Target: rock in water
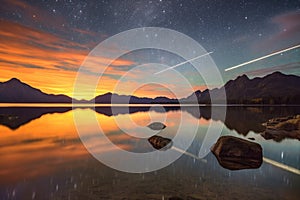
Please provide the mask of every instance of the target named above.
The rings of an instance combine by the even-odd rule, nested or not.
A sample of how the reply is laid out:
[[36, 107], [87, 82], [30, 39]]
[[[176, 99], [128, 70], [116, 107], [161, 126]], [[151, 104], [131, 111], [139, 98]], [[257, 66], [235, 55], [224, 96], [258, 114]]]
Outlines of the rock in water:
[[153, 130], [161, 130], [165, 128], [167, 126], [160, 122], [155, 122], [150, 124], [149, 123], [148, 127]]
[[168, 138], [160, 137], [162, 136], [155, 136], [157, 135], [150, 137], [148, 140], [151, 145], [156, 149], [160, 150], [164, 150], [168, 149], [172, 147], [172, 140]]
[[275, 141], [279, 142], [286, 138], [295, 139], [296, 139], [300, 140], [300, 115], [296, 115], [298, 116], [292, 116], [277, 118], [271, 119], [265, 123], [261, 124], [267, 127], [265, 131], [261, 133], [262, 137], [263, 137], [267, 140], [272, 139]]
[[218, 139], [217, 143], [213, 146], [211, 150], [216, 157], [221, 166], [227, 169], [234, 170], [259, 168], [262, 163], [262, 148], [259, 144], [252, 142], [239, 138], [231, 136], [223, 136]]

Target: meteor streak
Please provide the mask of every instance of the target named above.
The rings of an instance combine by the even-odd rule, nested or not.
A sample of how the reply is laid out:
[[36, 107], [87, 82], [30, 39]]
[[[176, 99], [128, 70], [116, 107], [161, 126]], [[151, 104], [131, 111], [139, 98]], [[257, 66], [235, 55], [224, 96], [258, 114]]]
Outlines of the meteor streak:
[[238, 68], [245, 65], [250, 64], [263, 59], [279, 54], [285, 52], [295, 49], [300, 47], [300, 44], [299, 43], [298, 45], [291, 47], [281, 50], [277, 51], [267, 55], [263, 56], [262, 57], [251, 60], [238, 65], [230, 67], [225, 69], [225, 71], [227, 71]]
[[283, 164], [267, 158], [265, 157], [263, 157], [263, 161], [277, 167], [287, 171], [291, 172], [295, 174], [300, 175], [300, 170], [287, 165]]
[[177, 67], [184, 64], [188, 63], [192, 61], [208, 55], [214, 52], [209, 52], [204, 54], [191, 59], [177, 64], [165, 69], [158, 72], [154, 73], [156, 75], [166, 71]]
[[[300, 175], [300, 170], [284, 164], [265, 157], [263, 157], [263, 161], [266, 163], [270, 164], [281, 169], [288, 171], [295, 174]], [[171, 149], [184, 154], [191, 157], [191, 158], [202, 161], [202, 162], [207, 163], [207, 160], [199, 157], [191, 153], [185, 151], [179, 148], [172, 146]]]

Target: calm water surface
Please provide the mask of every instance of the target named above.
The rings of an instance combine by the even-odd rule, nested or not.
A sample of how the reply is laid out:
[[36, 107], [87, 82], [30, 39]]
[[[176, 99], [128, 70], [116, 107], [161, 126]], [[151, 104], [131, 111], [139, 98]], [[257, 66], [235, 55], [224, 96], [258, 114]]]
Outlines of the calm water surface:
[[[171, 139], [176, 133], [182, 117], [188, 119], [184, 125], [186, 129], [195, 124], [199, 125], [196, 136], [187, 152], [197, 155], [206, 133], [208, 126], [212, 121], [225, 124], [222, 135], [231, 135], [245, 139], [252, 138], [263, 147], [263, 156], [300, 170], [300, 146], [299, 140], [286, 138], [280, 141], [266, 140], [259, 134], [265, 128], [260, 124], [272, 118], [300, 114], [300, 107], [228, 107], [226, 120], [221, 120], [217, 117], [211, 118], [210, 107], [200, 107], [200, 114], [195, 111], [196, 107], [185, 107], [181, 109], [174, 107], [169, 107], [164, 111], [147, 107], [134, 107], [127, 110], [120, 107], [114, 115], [109, 107], [99, 107], [95, 109], [83, 108], [72, 109], [67, 107], [33, 107], [21, 107], [13, 108], [1, 107], [0, 112], [0, 199], [167, 199], [174, 196], [184, 199], [297, 199], [300, 195], [300, 176], [264, 162], [259, 169], [231, 171], [220, 166], [213, 154], [209, 153], [205, 158], [207, 162], [202, 162], [184, 154], [172, 164], [160, 170], [148, 173], [132, 174], [117, 171], [106, 166], [91, 156], [82, 143], [77, 133], [73, 115], [79, 113], [84, 121], [86, 116], [95, 115], [105, 134], [113, 143], [125, 150], [135, 152], [145, 152], [154, 151], [153, 147], [145, 140], [135, 138], [126, 134], [117, 127], [116, 120], [126, 123], [128, 117], [138, 125], [147, 126], [151, 121], [158, 121], [165, 119], [166, 128], [158, 134]], [[137, 130], [133, 127], [127, 126], [127, 130], [138, 134]], [[102, 145], [101, 151], [114, 151]], [[87, 131], [96, 132], [92, 128], [87, 126]]]

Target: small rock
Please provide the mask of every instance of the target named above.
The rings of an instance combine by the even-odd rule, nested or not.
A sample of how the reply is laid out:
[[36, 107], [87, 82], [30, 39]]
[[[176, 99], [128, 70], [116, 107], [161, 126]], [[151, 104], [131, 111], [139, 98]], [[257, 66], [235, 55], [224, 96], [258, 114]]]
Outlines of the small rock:
[[160, 136], [155, 136], [157, 135], [150, 137], [148, 140], [151, 145], [156, 149], [160, 150], [164, 150], [168, 149], [172, 147], [172, 143], [173, 143], [171, 139], [162, 137]]
[[167, 126], [160, 122], [155, 122], [150, 124], [149, 123], [148, 127], [153, 130], [161, 130], [165, 128]]

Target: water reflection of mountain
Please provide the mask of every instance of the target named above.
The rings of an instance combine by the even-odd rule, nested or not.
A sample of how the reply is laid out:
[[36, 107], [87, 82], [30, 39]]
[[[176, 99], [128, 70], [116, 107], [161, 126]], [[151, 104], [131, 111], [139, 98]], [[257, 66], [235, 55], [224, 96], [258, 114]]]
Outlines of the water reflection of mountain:
[[[246, 135], [251, 131], [259, 133], [265, 130], [265, 127], [261, 124], [273, 118], [282, 117], [300, 114], [300, 107], [292, 106], [273, 106], [269, 107], [257, 106], [250, 107], [236, 106], [227, 107], [226, 117], [225, 121], [221, 119], [217, 115], [212, 120], [221, 120], [229, 129], [237, 131], [239, 134]], [[193, 116], [198, 119], [203, 118], [208, 120], [212, 118], [211, 113], [211, 107], [193, 107], [185, 106], [180, 108], [179, 106], [170, 107], [170, 106], [162, 108], [163, 107], [152, 107], [116, 107], [112, 109], [111, 107], [99, 107], [95, 109], [96, 112], [108, 116], [114, 116], [120, 114], [130, 114], [138, 112], [148, 112], [150, 109], [156, 112], [166, 112], [178, 110], [182, 110], [187, 112]], [[216, 107], [216, 112], [223, 112], [224, 109], [220, 107]]]
[[121, 114], [131, 114], [139, 112], [146, 112], [151, 111], [160, 112], [160, 113], [178, 110], [180, 110], [180, 106], [168, 106], [164, 107], [158, 106], [144, 106], [146, 107], [134, 106], [127, 107], [125, 106], [111, 107], [107, 106], [109, 107], [96, 107], [95, 110], [98, 113], [103, 114], [107, 116], [115, 116]]
[[[221, 119], [216, 115], [212, 120], [221, 120], [229, 129], [234, 130], [241, 134], [246, 135], [251, 131], [258, 133], [262, 132], [265, 128], [261, 124], [272, 118], [290, 116], [300, 114], [300, 107], [290, 106], [261, 107], [255, 106], [251, 107], [233, 106], [229, 106], [227, 109], [226, 117], [225, 121]], [[11, 129], [16, 129], [25, 124], [48, 113], [63, 113], [72, 109], [71, 107], [67, 108], [62, 108], [60, 107], [56, 108], [52, 107], [48, 108], [35, 107], [31, 108], [27, 107], [28, 108], [0, 108], [0, 124], [8, 127]], [[200, 107], [200, 113], [199, 111], [199, 107], [189, 107], [185, 106], [180, 108], [179, 106], [169, 106], [165, 107], [145, 106], [147, 107], [132, 106], [128, 107], [124, 106], [125, 107], [96, 107], [95, 111], [106, 116], [115, 116], [121, 114], [130, 114], [140, 112], [148, 112], [149, 110], [157, 112], [166, 112], [180, 110], [180, 109], [187, 112], [198, 119], [203, 118], [208, 120], [211, 119], [211, 107]], [[223, 108], [216, 108], [217, 113], [223, 111]]]
[[[255, 106], [251, 107], [249, 106], [245, 107], [241, 106], [229, 106], [227, 108], [225, 121], [220, 119], [217, 114], [212, 120], [221, 120], [229, 129], [237, 131], [239, 134], [246, 135], [251, 131], [256, 132], [254, 133], [259, 133], [265, 130], [265, 127], [261, 124], [273, 118], [282, 117], [296, 115], [300, 114], [300, 107], [292, 106], [266, 106], [268, 107], [260, 106], [261, 107]], [[211, 107], [200, 107], [200, 114], [197, 110], [199, 109], [196, 107], [184, 107], [180, 109], [187, 111], [196, 118], [203, 118], [208, 120], [212, 118], [211, 115]], [[223, 109], [216, 107], [216, 112], [224, 110]]]
[[[234, 130], [241, 134], [246, 135], [251, 131], [256, 132], [254, 133], [259, 133], [265, 130], [265, 128], [262, 124], [270, 119], [279, 117], [283, 117], [288, 116], [300, 114], [300, 107], [286, 106], [264, 107], [238, 107], [232, 106], [234, 107], [227, 107], [226, 118], [224, 123], [229, 129]], [[210, 109], [206, 107], [201, 110], [201, 116], [205, 118], [210, 119]], [[212, 119], [215, 120], [220, 120], [218, 119]]]
[[60, 107], [57, 108], [53, 107], [15, 107], [11, 108], [0, 108], [0, 124], [10, 128], [10, 129], [14, 130], [25, 124], [26, 124], [35, 119], [39, 118], [43, 115], [50, 113], [63, 113], [68, 111], [72, 109], [71, 107], [66, 108]]

